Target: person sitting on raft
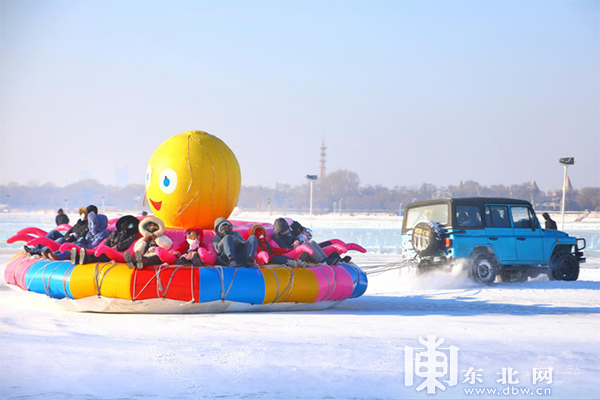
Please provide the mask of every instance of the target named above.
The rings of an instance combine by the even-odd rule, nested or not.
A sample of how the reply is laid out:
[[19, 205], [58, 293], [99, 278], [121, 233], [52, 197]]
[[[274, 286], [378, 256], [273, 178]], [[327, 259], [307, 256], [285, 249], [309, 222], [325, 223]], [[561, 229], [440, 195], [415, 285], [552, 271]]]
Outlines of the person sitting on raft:
[[[274, 221], [273, 228], [274, 234], [272, 238], [279, 247], [288, 249], [292, 249], [304, 243], [313, 249], [313, 254], [309, 256], [306, 252], [302, 254], [299, 259], [303, 261], [308, 261], [314, 263], [321, 263], [325, 262], [329, 265], [335, 264], [342, 260], [337, 252], [333, 252], [328, 256], [323, 250], [319, 244], [312, 240], [310, 240], [312, 236], [308, 237], [304, 230], [301, 234], [297, 236], [293, 234], [287, 221], [283, 218], [279, 218]], [[300, 227], [302, 226], [298, 223]]]
[[[46, 238], [54, 241], [59, 244], [62, 244], [66, 242], [75, 242], [81, 238], [84, 238], [89, 231], [88, 216], [89, 211], [95, 211], [97, 214], [97, 209], [95, 205], [90, 205], [86, 208], [82, 206], [79, 210], [80, 217], [72, 228], [65, 233], [64, 235], [57, 230], [52, 230], [46, 234]], [[25, 251], [31, 255], [41, 255], [45, 258], [50, 258], [51, 253], [48, 247], [40, 244], [34, 247], [24, 246]], [[64, 259], [69, 259], [68, 253]]]
[[55, 220], [56, 225], [59, 226], [65, 224], [69, 224], [70, 221], [68, 217], [64, 212], [62, 208], [59, 208], [56, 215]]
[[175, 265], [187, 265], [192, 264], [192, 266], [197, 267], [201, 266], [202, 262], [199, 254], [200, 244], [199, 234], [197, 230], [193, 229], [189, 229], [186, 233], [187, 250], [175, 261]]
[[163, 263], [158, 254], [158, 247], [168, 251], [173, 245], [172, 241], [169, 237], [165, 235], [165, 227], [163, 222], [154, 216], [150, 216], [143, 219], [139, 224], [139, 232], [143, 237], [135, 243], [134, 250], [134, 257], [133, 257], [130, 252], [126, 252], [124, 256], [129, 268], [133, 268], [135, 259], [136, 268], [141, 269], [147, 265], [159, 265]]
[[[110, 233], [104, 244], [105, 246], [113, 248], [120, 252], [125, 252], [139, 236], [139, 221], [134, 215], [125, 215], [118, 220], [115, 225], [116, 230]], [[93, 254], [85, 254], [84, 257], [79, 259], [81, 264], [95, 262], [109, 262], [110, 258], [104, 254], [97, 256]]]
[[217, 264], [232, 267], [258, 267], [254, 260], [256, 256], [258, 241], [255, 236], [250, 236], [246, 242], [239, 232], [233, 231], [233, 225], [226, 219], [221, 217], [216, 219], [214, 225], [215, 235], [212, 240], [213, 246], [218, 255]]
[[267, 239], [267, 230], [263, 225], [255, 224], [250, 227], [249, 235], [257, 237], [258, 241], [258, 251], [265, 251], [269, 256], [269, 264], [275, 264], [284, 265], [292, 267], [305, 267], [308, 259], [308, 254], [304, 253], [297, 259], [291, 258], [282, 254], [278, 254], [274, 248], [269, 243]]
[[[73, 243], [79, 247], [79, 253], [76, 247], [71, 249], [67, 258], [70, 258], [71, 262], [75, 264], [78, 262], [81, 264], [85, 263], [86, 249], [94, 249], [109, 236], [108, 225], [108, 218], [102, 214], [97, 214], [97, 208], [94, 212], [93, 210], [88, 213], [88, 231], [85, 237], [81, 238]], [[55, 259], [63, 260], [65, 252], [61, 253], [52, 253], [58, 258], [49, 257]]]

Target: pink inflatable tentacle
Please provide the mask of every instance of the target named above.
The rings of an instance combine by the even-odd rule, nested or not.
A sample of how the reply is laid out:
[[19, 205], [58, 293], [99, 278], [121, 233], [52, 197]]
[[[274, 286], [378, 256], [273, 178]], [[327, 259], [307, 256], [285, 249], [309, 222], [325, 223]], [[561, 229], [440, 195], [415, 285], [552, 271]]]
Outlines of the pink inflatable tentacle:
[[198, 250], [201, 260], [204, 264], [211, 265], [215, 265], [218, 257], [216, 252], [212, 243], [208, 243], [208, 249], [202, 247]]
[[124, 253], [118, 251], [114, 248], [108, 246], [102, 245], [96, 249], [95, 253], [94, 253], [96, 257], [98, 257], [102, 255], [106, 255], [110, 259], [118, 263], [125, 263]]
[[333, 246], [340, 255], [346, 253], [347, 253], [348, 250], [346, 246], [341, 244], [334, 244], [333, 243], [332, 248]]
[[303, 253], [308, 253], [309, 255], [313, 255], [314, 251], [310, 246], [306, 245], [300, 245], [286, 253], [283, 254], [284, 256], [289, 257], [294, 259], [298, 259]]
[[324, 246], [323, 250], [328, 256], [335, 251], [337, 251], [333, 246], [333, 245], [325, 247]]
[[44, 237], [49, 233], [45, 231], [36, 227], [28, 227], [22, 229], [17, 232], [17, 235], [25, 234], [29, 234], [40, 237]]
[[36, 237], [28, 234], [16, 234], [5, 241], [9, 244], [19, 241], [29, 242], [35, 239], [36, 239]]
[[58, 250], [59, 250], [60, 244], [59, 244], [52, 240], [45, 237], [38, 237], [28, 242], [29, 247], [30, 246], [35, 246], [39, 244], [43, 245], [49, 248], [50, 251], [54, 252]]
[[270, 259], [269, 254], [265, 251], [261, 251], [257, 254], [256, 259], [257, 263], [258, 261], [259, 266], [262, 266], [269, 263]]
[[56, 227], [55, 230], [63, 232], [61, 231], [64, 231], [65, 232], [73, 228], [72, 227], [72, 226], [68, 224], [61, 224]]
[[167, 263], [168, 264], [173, 265], [177, 259], [177, 258], [174, 254], [169, 251], [159, 247], [157, 249], [157, 254], [163, 263]]
[[119, 263], [125, 263], [126, 261], [124, 257], [125, 253], [130, 252], [133, 256], [134, 252], [133, 248], [134, 250], [135, 245], [139, 239], [136, 239], [129, 247], [126, 251], [120, 251], [114, 248], [107, 246], [104, 242], [96, 248], [94, 254], [98, 257], [103, 254], [107, 256], [112, 260]]
[[305, 252], [309, 254], [309, 255], [313, 255], [314, 254], [314, 250], [309, 246], [305, 244], [304, 244], [297, 246], [294, 250], [297, 252], [298, 256]]
[[58, 251], [62, 252], [69, 251], [74, 247], [78, 248], [79, 246], [69, 242], [65, 243], [64, 242], [61, 246], [60, 244]]
[[366, 253], [367, 251], [366, 249], [358, 244], [354, 243], [346, 243], [345, 246], [349, 252], [350, 251], [353, 250], [362, 253]]

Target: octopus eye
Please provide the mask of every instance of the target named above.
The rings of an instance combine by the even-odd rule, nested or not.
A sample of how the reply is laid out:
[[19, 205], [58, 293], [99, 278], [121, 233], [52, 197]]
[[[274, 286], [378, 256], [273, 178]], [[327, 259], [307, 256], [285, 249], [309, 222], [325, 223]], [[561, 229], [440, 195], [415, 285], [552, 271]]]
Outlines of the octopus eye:
[[166, 194], [170, 194], [174, 192], [177, 186], [177, 175], [175, 171], [171, 169], [166, 169], [161, 172], [159, 179], [159, 185], [162, 191]]

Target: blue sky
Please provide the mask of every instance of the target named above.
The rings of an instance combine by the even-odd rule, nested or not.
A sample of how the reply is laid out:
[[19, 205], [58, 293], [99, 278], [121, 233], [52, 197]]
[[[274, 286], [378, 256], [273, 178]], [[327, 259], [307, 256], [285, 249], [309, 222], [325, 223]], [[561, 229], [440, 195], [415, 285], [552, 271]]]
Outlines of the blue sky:
[[301, 183], [306, 173], [318, 173], [319, 145], [324, 138], [328, 147], [328, 170], [349, 169], [358, 173], [363, 183], [394, 185], [417, 185], [423, 182], [445, 185], [472, 178], [484, 184], [517, 183], [536, 179], [542, 189], [561, 187], [562, 171], [557, 158], [574, 155], [578, 163], [569, 170], [575, 187], [600, 185], [600, 3], [596, 1], [465, 2], [457, 1], [197, 2], [1, 1], [0, 10], [0, 182], [52, 182], [61, 185], [86, 176], [114, 184], [116, 167], [128, 167], [128, 181], [142, 183], [148, 159], [155, 147], [170, 136], [189, 130], [205, 130], [220, 137], [234, 150], [241, 164], [243, 184]]

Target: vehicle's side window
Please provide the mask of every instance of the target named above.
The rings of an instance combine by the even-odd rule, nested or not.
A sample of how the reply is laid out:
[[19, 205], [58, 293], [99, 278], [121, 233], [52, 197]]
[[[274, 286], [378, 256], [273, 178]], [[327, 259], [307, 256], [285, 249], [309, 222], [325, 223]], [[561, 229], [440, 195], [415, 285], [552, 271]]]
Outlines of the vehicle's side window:
[[528, 207], [522, 206], [514, 206], [510, 208], [512, 213], [513, 224], [515, 228], [532, 228], [532, 222], [531, 213]]
[[480, 208], [477, 206], [456, 206], [456, 216], [457, 226], [462, 227], [478, 227], [482, 225], [482, 218]]
[[490, 227], [511, 228], [510, 220], [507, 206], [491, 205], [485, 207], [486, 226]]

